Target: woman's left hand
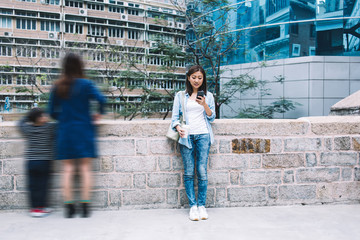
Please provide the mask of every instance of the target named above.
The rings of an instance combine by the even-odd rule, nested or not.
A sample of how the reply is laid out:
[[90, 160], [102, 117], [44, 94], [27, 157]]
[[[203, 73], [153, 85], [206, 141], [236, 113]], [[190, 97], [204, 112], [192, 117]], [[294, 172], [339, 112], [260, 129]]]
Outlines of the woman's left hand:
[[196, 102], [204, 107], [206, 106], [206, 104], [205, 97], [199, 96], [196, 100]]

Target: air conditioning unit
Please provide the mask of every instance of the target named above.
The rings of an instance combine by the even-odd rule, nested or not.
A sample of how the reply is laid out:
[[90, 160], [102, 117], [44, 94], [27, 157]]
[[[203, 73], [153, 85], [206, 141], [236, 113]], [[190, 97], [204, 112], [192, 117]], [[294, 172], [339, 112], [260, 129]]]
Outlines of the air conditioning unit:
[[168, 22], [168, 27], [175, 27], [175, 22], [171, 21]]
[[57, 39], [58, 37], [58, 36], [57, 32], [48, 32], [48, 39]]
[[81, 8], [79, 10], [79, 15], [86, 16], [87, 16], [87, 9]]
[[178, 23], [176, 24], [177, 28], [184, 29], [184, 25], [186, 25], [182, 23]]
[[9, 36], [13, 36], [13, 32], [4, 32], [4, 36], [11, 37]]
[[127, 21], [128, 20], [128, 16], [125, 14], [120, 14], [120, 19], [123, 20]]
[[87, 41], [90, 42], [95, 42], [95, 38], [93, 37], [87, 37]]
[[106, 41], [102, 38], [97, 38], [96, 41], [98, 43], [104, 43]]
[[47, 0], [40, 0], [40, 3], [43, 4], [49, 4]]
[[122, 40], [116, 40], [116, 44], [119, 45], [124, 45], [124, 41]]

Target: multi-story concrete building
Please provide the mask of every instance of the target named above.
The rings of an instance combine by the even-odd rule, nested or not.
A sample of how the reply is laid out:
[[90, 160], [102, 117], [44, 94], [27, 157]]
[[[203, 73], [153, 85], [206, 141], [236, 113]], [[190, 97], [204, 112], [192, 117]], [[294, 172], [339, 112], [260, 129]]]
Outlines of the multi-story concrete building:
[[[138, 101], [139, 90], [130, 91], [126, 90], [119, 92], [119, 84], [125, 88], [146, 84], [151, 88], [164, 89], [180, 88], [184, 86], [185, 63], [181, 60], [173, 64], [177, 67], [174, 71], [176, 78], [171, 80], [166, 78], [158, 68], [167, 64], [161, 59], [161, 53], [152, 50], [155, 46], [154, 40], [158, 38], [181, 46], [185, 46], [185, 18], [178, 9], [165, 0], [154, 1], [149, 0], [15, 0], [0, 0], [0, 111], [4, 111], [4, 104], [7, 97], [10, 102], [12, 112], [21, 112], [33, 106], [35, 102], [42, 102], [41, 93], [48, 92], [53, 81], [59, 77], [60, 71], [60, 58], [67, 52], [76, 52], [82, 55], [85, 60], [87, 72], [99, 84], [114, 86], [108, 96], [113, 96], [112, 107], [114, 111], [121, 109], [123, 101]], [[135, 78], [122, 74], [130, 71], [138, 73], [143, 71], [146, 76], [157, 74], [156, 81], [148, 82], [142, 77]]]

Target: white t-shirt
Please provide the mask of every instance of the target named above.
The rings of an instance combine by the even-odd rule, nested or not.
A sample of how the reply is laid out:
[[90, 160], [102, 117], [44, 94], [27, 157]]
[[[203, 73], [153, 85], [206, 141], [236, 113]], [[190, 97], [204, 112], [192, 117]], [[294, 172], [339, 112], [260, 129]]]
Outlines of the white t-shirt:
[[187, 103], [186, 110], [187, 117], [189, 122], [186, 124], [190, 126], [190, 130], [189, 133], [193, 135], [196, 134], [204, 134], [209, 133], [208, 128], [207, 130], [206, 122], [204, 116], [204, 107], [199, 104], [194, 100], [188, 99]]

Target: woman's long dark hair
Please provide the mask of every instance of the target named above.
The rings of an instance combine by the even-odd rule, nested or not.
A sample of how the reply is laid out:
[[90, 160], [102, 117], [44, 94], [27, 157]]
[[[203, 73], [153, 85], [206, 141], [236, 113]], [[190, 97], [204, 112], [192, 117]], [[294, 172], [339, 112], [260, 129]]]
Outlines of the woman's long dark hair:
[[203, 82], [201, 86], [200, 86], [198, 90], [203, 90], [206, 96], [207, 92], [206, 75], [205, 71], [204, 70], [201, 66], [197, 65], [195, 65], [191, 67], [186, 74], [186, 92], [191, 96], [193, 92], [193, 88], [190, 83], [189, 78], [193, 73], [200, 71], [203, 75]]
[[84, 77], [83, 68], [83, 63], [80, 56], [73, 53], [68, 53], [64, 58], [62, 64], [62, 76], [55, 83], [56, 95], [60, 97], [61, 98], [68, 98], [70, 94], [70, 90], [76, 78], [82, 78]]

